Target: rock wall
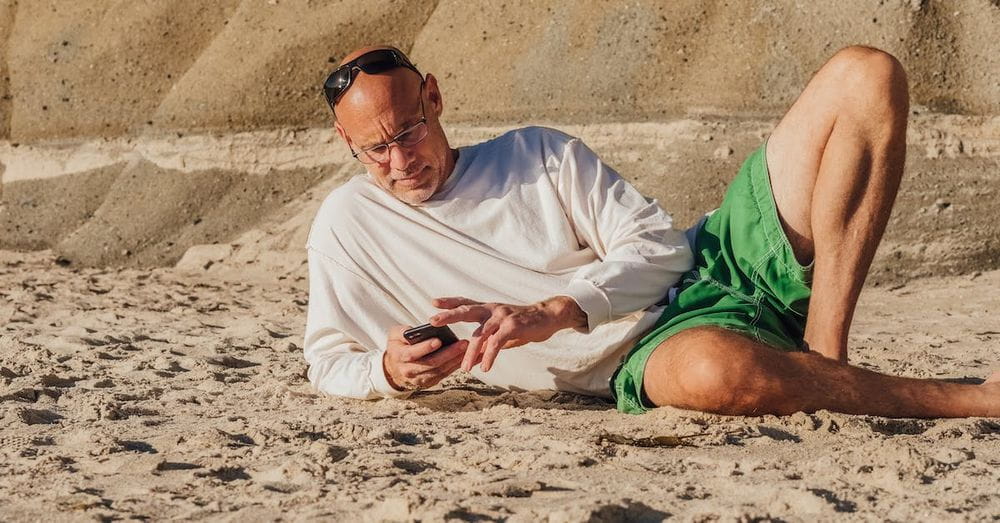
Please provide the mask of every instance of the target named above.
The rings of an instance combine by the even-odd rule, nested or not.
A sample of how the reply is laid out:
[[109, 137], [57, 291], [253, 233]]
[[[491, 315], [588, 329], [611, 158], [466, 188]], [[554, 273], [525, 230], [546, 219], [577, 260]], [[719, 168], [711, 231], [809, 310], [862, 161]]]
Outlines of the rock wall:
[[1000, 4], [995, 0], [912, 0], [813, 2], [757, 0], [704, 2], [700, 0], [609, 2], [601, 0], [417, 1], [363, 0], [166, 0], [133, 2], [38, 0], [0, 0], [0, 112], [0, 136], [19, 142], [78, 137], [138, 135], [148, 131], [245, 130], [279, 126], [325, 126], [330, 121], [318, 89], [328, 69], [350, 49], [369, 42], [388, 42], [409, 51], [422, 70], [436, 74], [449, 96], [448, 119], [454, 122], [516, 122], [541, 118], [586, 122], [626, 121], [696, 113], [773, 114], [789, 105], [812, 72], [837, 49], [853, 42], [877, 46], [897, 54], [911, 74], [914, 103], [942, 113], [995, 114], [1000, 106]]
[[813, 72], [838, 49], [851, 44], [873, 45], [897, 55], [910, 73], [914, 103], [934, 111], [994, 115], [1000, 108], [1000, 51], [995, 38], [1000, 32], [1000, 3], [983, 0], [940, 1], [732, 2], [674, 1], [670, 2], [528, 1], [493, 2], [472, 10], [459, 0], [445, 0], [437, 10], [451, 15], [432, 18], [416, 40], [412, 55], [429, 71], [437, 71], [451, 92], [454, 117], [463, 120], [512, 120], [540, 117], [584, 122], [645, 119], [687, 113], [775, 115], [789, 106]]
[[[911, 131], [911, 168], [926, 186], [918, 199], [904, 200], [899, 230], [888, 237], [901, 244], [916, 226], [929, 246], [958, 238], [974, 250], [952, 249], [946, 270], [962, 272], [1000, 265], [999, 220], [962, 217], [995, 185], [1000, 145], [1000, 43], [1000, 3], [996, 0], [700, 1], [506, 0], [502, 2], [443, 0], [138, 0], [130, 1], [0, 0], [0, 249], [54, 249], [72, 264], [153, 266], [175, 263], [191, 245], [252, 240], [258, 249], [287, 249], [298, 267], [302, 237], [319, 194], [360, 169], [330, 132], [330, 113], [319, 90], [323, 78], [349, 50], [368, 43], [389, 43], [407, 51], [420, 68], [439, 77], [446, 105], [445, 122], [459, 145], [528, 123], [546, 123], [579, 133], [646, 193], [659, 197], [683, 225], [716, 203], [740, 156], [758, 143], [824, 60], [838, 49], [855, 42], [884, 48], [899, 57], [909, 72], [915, 117], [926, 117], [920, 132]], [[906, 250], [903, 275], [930, 273], [938, 253]], [[693, 125], [712, 127], [712, 140], [677, 132]], [[968, 201], [938, 209], [932, 201], [969, 196]], [[261, 256], [237, 247], [230, 250], [249, 263]], [[278, 243], [256, 232], [280, 231]], [[716, 159], [715, 149], [736, 151]]]

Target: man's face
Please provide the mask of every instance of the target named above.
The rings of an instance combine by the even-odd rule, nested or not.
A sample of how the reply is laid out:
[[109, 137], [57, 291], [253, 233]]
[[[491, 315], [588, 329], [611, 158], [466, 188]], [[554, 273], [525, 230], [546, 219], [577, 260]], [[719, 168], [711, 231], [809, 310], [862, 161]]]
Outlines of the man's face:
[[359, 75], [354, 84], [336, 105], [337, 130], [354, 151], [358, 152], [391, 142], [401, 133], [412, 128], [426, 118], [426, 137], [417, 144], [409, 146], [393, 143], [388, 146], [388, 158], [381, 161], [364, 165], [377, 184], [402, 201], [412, 205], [427, 201], [444, 183], [453, 168], [452, 153], [439, 121], [442, 105], [436, 82], [430, 74], [422, 85], [419, 77], [411, 71], [400, 69], [389, 75]]

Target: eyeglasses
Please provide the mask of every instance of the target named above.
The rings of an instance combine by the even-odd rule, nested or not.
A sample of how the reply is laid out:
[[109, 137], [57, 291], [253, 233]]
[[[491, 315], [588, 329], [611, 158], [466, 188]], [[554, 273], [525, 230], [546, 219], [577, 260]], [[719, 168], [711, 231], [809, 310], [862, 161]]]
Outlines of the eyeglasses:
[[427, 121], [424, 110], [422, 91], [423, 91], [423, 82], [420, 87], [420, 94], [421, 118], [416, 123], [397, 134], [391, 140], [355, 152], [351, 146], [352, 157], [365, 164], [379, 163], [384, 164], [390, 162], [391, 152], [391, 146], [395, 144], [401, 147], [413, 147], [425, 139], [428, 134]]
[[360, 71], [370, 75], [384, 72], [397, 67], [402, 67], [412, 70], [422, 77], [421, 73], [416, 68], [402, 53], [394, 49], [378, 49], [366, 53], [340, 66], [327, 77], [323, 85], [324, 95], [332, 110], [336, 102], [352, 84], [356, 76], [356, 71]]

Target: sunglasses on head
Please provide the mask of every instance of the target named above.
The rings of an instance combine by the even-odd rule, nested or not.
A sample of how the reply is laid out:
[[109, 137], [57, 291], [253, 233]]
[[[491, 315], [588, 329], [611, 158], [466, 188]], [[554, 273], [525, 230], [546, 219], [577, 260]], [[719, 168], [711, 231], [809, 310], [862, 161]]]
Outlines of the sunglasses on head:
[[342, 65], [330, 74], [324, 83], [323, 89], [327, 101], [331, 108], [352, 84], [358, 70], [367, 74], [378, 74], [398, 67], [402, 67], [412, 70], [422, 77], [421, 73], [417, 69], [401, 52], [393, 49], [378, 49], [366, 53]]

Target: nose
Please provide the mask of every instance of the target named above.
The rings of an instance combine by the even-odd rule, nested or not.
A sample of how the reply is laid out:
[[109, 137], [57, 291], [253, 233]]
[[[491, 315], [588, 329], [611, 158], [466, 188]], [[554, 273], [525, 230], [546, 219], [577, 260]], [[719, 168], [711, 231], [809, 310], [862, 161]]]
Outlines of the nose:
[[390, 168], [396, 171], [406, 171], [409, 166], [413, 163], [415, 156], [409, 148], [395, 143], [389, 146], [390, 162]]

